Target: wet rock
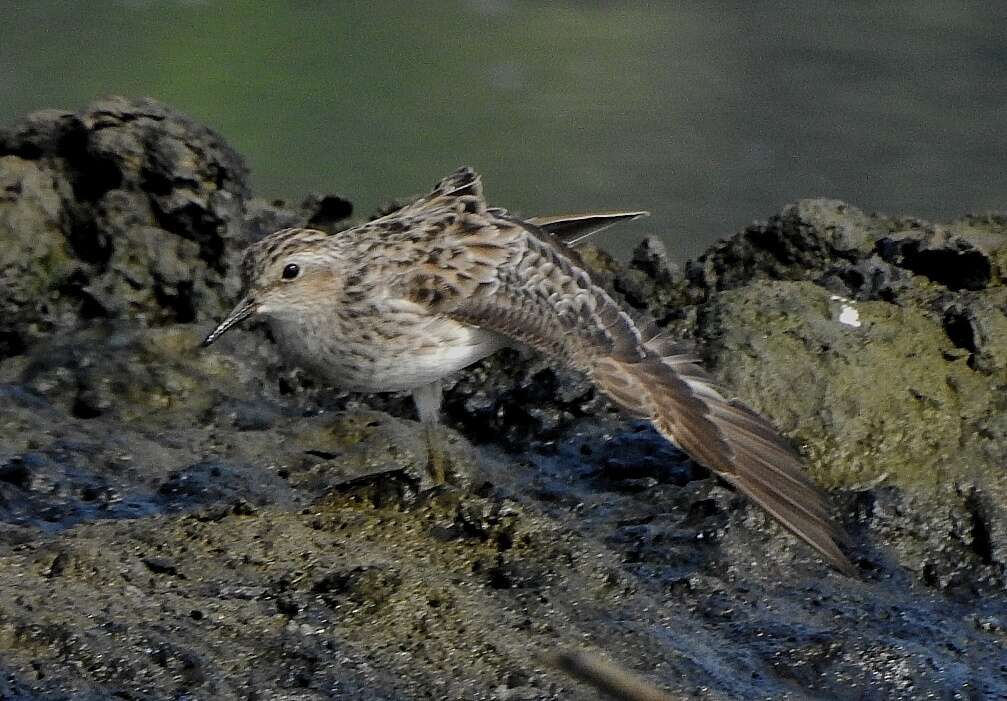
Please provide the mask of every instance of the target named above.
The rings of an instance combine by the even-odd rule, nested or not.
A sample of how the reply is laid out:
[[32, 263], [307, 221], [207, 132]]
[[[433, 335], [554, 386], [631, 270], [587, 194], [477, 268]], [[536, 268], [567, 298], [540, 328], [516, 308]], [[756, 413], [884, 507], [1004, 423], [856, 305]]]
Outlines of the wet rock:
[[910, 221], [912, 228], [893, 232], [877, 241], [876, 248], [883, 259], [952, 290], [981, 290], [988, 286], [994, 276], [1000, 274], [989, 252], [1003, 245], [1004, 237], [993, 234], [977, 234], [973, 231], [961, 232], [921, 222]]
[[259, 355], [258, 363], [237, 362], [225, 354], [206, 354], [199, 350], [200, 334], [194, 329], [180, 326], [149, 330], [126, 324], [103, 322], [38, 344], [31, 355], [19, 363], [10, 365], [8, 377], [48, 398], [76, 418], [91, 419], [106, 415], [124, 421], [160, 418], [191, 424], [200, 420], [217, 405], [221, 397], [208, 390], [214, 380], [235, 379], [248, 385], [270, 371], [268, 356]]
[[245, 167], [240, 157], [212, 131], [154, 101], [110, 98], [95, 102], [76, 114], [44, 110], [0, 132], [0, 224], [9, 234], [0, 267], [6, 283], [0, 287], [0, 306], [9, 311], [0, 323], [0, 351], [11, 356], [41, 336], [91, 318], [136, 318], [149, 325], [175, 324], [216, 317], [223, 311], [224, 300], [236, 292], [235, 255], [245, 241], [244, 200], [248, 195]]
[[490, 441], [502, 444], [510, 449], [518, 450], [553, 440], [573, 424], [576, 418], [593, 412], [608, 404], [584, 377], [572, 372], [554, 367], [539, 358], [521, 360], [521, 354], [514, 350], [507, 350], [459, 374], [457, 381], [447, 384], [444, 408], [445, 416], [468, 436], [479, 442]]
[[[371, 498], [381, 503], [409, 503], [442, 482], [464, 489], [471, 486], [476, 456], [465, 441], [451, 430], [441, 427], [428, 431], [414, 422], [401, 420], [384, 413], [358, 409], [337, 414], [332, 417], [318, 417], [304, 424], [295, 439], [304, 449], [305, 461], [290, 475], [291, 485], [300, 486], [311, 484], [318, 491], [338, 490], [341, 494], [351, 490], [360, 497], [359, 486]], [[439, 481], [434, 475], [439, 469], [445, 473]]]
[[797, 280], [812, 279], [842, 261], [858, 258], [872, 250], [874, 240], [886, 232], [885, 221], [869, 217], [856, 208], [839, 201], [820, 199], [803, 201], [786, 207], [781, 214], [772, 218], [766, 224], [755, 224], [734, 237], [716, 244], [687, 267], [686, 273], [692, 285], [700, 292], [710, 292], [730, 289], [744, 284], [756, 277]]

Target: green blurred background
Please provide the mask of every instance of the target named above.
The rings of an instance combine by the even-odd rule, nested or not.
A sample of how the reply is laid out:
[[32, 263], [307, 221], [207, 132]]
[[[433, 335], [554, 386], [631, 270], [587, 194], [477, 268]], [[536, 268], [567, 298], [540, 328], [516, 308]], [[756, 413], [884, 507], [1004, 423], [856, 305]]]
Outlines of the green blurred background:
[[643, 233], [661, 233], [677, 259], [696, 254], [712, 241], [803, 196], [828, 195], [871, 209], [937, 218], [1007, 207], [1007, 3], [665, 2], [529, 2], [498, 0], [440, 0], [432, 2], [78, 1], [28, 0], [4, 3], [0, 34], [0, 123], [41, 107], [77, 108], [102, 94], [149, 95], [176, 106], [217, 129], [248, 159], [257, 196], [300, 198], [309, 191], [339, 193], [353, 200], [363, 214], [392, 197], [418, 192], [463, 162], [482, 170], [492, 202], [528, 214], [595, 208], [641, 207], [655, 212], [645, 223], [607, 233], [602, 243], [622, 254]]

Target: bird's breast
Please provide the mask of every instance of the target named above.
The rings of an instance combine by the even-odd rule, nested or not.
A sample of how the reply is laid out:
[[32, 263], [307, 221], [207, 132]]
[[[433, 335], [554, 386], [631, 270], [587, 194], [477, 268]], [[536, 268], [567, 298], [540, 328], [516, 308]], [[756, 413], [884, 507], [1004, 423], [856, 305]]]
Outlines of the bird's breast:
[[443, 317], [394, 312], [373, 316], [365, 315], [344, 319], [302, 317], [295, 319], [271, 319], [275, 339], [286, 359], [336, 386], [350, 391], [381, 392], [408, 390], [436, 381], [479, 360], [507, 344], [501, 335]]

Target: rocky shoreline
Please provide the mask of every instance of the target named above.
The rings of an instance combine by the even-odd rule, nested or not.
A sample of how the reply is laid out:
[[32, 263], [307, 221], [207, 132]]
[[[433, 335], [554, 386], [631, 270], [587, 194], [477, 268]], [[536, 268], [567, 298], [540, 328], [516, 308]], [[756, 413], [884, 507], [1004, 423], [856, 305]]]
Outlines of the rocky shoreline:
[[831, 572], [759, 512], [644, 426], [613, 411], [582, 379], [551, 368], [540, 359], [508, 350], [462, 373], [449, 387], [446, 405], [456, 463], [471, 466], [464, 486], [421, 496], [415, 488], [427, 445], [403, 397], [341, 394], [282, 364], [261, 328], [234, 331], [209, 353], [197, 343], [235, 298], [240, 248], [277, 228], [307, 224], [338, 231], [353, 211], [336, 196], [309, 195], [299, 206], [251, 198], [242, 159], [216, 134], [170, 108], [148, 100], [108, 98], [75, 112], [41, 111], [0, 132], [0, 397], [0, 697], [16, 699], [599, 699], [599, 695], [545, 663], [543, 655], [560, 650], [595, 652], [684, 698], [1007, 699], [1007, 413], [1007, 215], [971, 216], [943, 224], [866, 213], [836, 200], [803, 200], [725, 240], [679, 269], [656, 239], [643, 241], [627, 266], [590, 247], [584, 254], [615, 294], [703, 348], [710, 369], [796, 442], [817, 481], [832, 490], [838, 518], [853, 536], [859, 582]]

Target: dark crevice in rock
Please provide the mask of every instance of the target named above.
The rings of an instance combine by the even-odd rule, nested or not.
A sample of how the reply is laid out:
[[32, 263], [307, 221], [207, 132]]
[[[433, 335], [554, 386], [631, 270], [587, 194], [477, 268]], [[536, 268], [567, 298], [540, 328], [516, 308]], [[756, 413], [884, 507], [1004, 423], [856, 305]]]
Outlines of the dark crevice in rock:
[[142, 189], [152, 195], [159, 196], [165, 196], [170, 194], [174, 185], [173, 180], [169, 174], [163, 171], [145, 167], [140, 170], [140, 185]]
[[123, 182], [123, 174], [118, 165], [110, 159], [97, 157], [90, 153], [88, 147], [88, 131], [79, 124], [67, 133], [61, 145], [63, 154], [69, 166], [68, 175], [75, 199], [85, 202], [95, 202], [105, 193], [120, 186]]
[[983, 290], [990, 284], [993, 272], [991, 262], [985, 254], [975, 249], [964, 249], [950, 244], [940, 248], [925, 248], [919, 239], [894, 239], [886, 238], [878, 241], [876, 245], [876, 251], [884, 260], [900, 266], [956, 291], [965, 290]]
[[83, 320], [90, 320], [109, 317], [108, 311], [100, 301], [86, 289], [89, 283], [89, 279], [83, 271], [77, 269], [59, 289], [59, 295], [76, 301], [78, 312]]
[[984, 564], [989, 565], [994, 564], [992, 534], [988, 518], [985, 513], [985, 508], [978, 496], [974, 492], [966, 499], [966, 506], [971, 516], [971, 535], [972, 539], [971, 548]]
[[113, 249], [111, 243], [105, 235], [98, 230], [97, 223], [93, 217], [87, 216], [70, 216], [68, 240], [75, 254], [81, 261], [95, 265], [102, 269], [107, 265], [113, 253]]
[[155, 296], [160, 306], [172, 312], [177, 323], [190, 323], [196, 320], [197, 310], [193, 294], [193, 283], [188, 281], [182, 281], [175, 284], [173, 290], [161, 283], [155, 284], [154, 290]]
[[328, 451], [312, 449], [309, 449], [304, 451], [305, 454], [325, 460], [331, 460], [340, 457], [338, 453]]
[[227, 270], [228, 262], [225, 255], [226, 239], [219, 235], [223, 223], [201, 206], [193, 203], [168, 211], [164, 210], [158, 200], [154, 199], [152, 210], [158, 227], [195, 242], [200, 246], [200, 258], [216, 272], [221, 274]]
[[71, 409], [71, 413], [75, 418], [87, 420], [94, 419], [102, 416], [103, 412], [99, 408], [95, 406], [84, 396], [78, 396], [75, 400]]
[[22, 335], [14, 331], [8, 330], [0, 330], [0, 358], [4, 358], [16, 356], [21, 354], [26, 350], [26, 345]]
[[0, 466], [0, 482], [10, 484], [21, 489], [28, 489], [31, 481], [31, 472], [20, 458], [15, 457], [11, 459], [6, 463]]
[[957, 308], [950, 308], [945, 313], [943, 319], [943, 328], [953, 345], [974, 354], [978, 352], [974, 326], [967, 312]]
[[2, 155], [14, 155], [27, 160], [37, 160], [45, 156], [45, 152], [38, 144], [27, 142], [10, 147], [4, 147], [2, 151]]

